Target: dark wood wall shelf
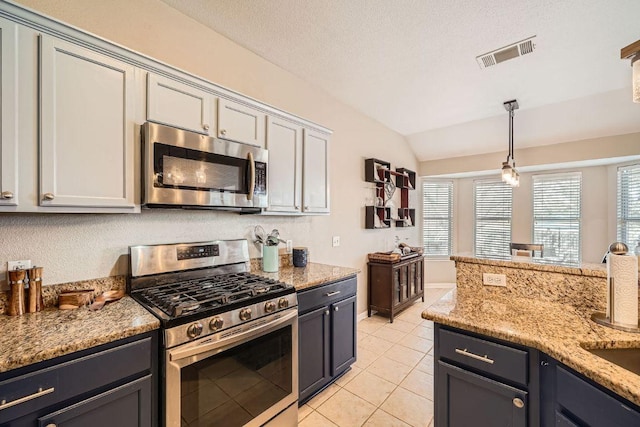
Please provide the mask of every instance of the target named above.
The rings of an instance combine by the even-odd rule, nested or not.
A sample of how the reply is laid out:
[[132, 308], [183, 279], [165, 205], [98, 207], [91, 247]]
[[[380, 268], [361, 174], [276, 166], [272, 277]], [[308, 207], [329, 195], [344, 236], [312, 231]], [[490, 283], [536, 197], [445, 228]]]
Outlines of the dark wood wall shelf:
[[[416, 189], [416, 173], [406, 168], [396, 168], [395, 171], [391, 169], [391, 164], [385, 161], [373, 158], [365, 159], [365, 181], [370, 182], [375, 184], [375, 189], [376, 199], [374, 200], [375, 206], [365, 206], [365, 229], [379, 229], [390, 228], [392, 223], [397, 227], [411, 227], [415, 226], [415, 209], [409, 207], [409, 191]], [[385, 194], [385, 187], [388, 183], [392, 183], [401, 194], [401, 203], [396, 212], [391, 212], [391, 208], [386, 206], [388, 201]]]

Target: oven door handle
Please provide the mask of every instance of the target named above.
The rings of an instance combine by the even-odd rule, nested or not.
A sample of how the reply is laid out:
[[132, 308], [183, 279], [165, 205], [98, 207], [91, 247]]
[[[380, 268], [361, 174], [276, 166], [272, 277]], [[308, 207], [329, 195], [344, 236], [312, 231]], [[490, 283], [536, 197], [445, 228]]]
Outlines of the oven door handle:
[[254, 159], [253, 154], [252, 152], [248, 152], [248, 157], [247, 159], [249, 163], [249, 169], [250, 173], [248, 193], [247, 196], [247, 200], [252, 200], [255, 189], [255, 163]]
[[[242, 341], [246, 341], [256, 336], [261, 335], [276, 329], [281, 325], [290, 321], [298, 316], [297, 308], [296, 310], [290, 310], [290, 312], [279, 318], [253, 328], [219, 340], [215, 340], [211, 337], [204, 337], [201, 341], [186, 345], [174, 350], [169, 350], [169, 357], [170, 361], [176, 361], [196, 355], [203, 355], [212, 351], [219, 352], [231, 347], [235, 344]], [[224, 334], [224, 331], [219, 334]]]

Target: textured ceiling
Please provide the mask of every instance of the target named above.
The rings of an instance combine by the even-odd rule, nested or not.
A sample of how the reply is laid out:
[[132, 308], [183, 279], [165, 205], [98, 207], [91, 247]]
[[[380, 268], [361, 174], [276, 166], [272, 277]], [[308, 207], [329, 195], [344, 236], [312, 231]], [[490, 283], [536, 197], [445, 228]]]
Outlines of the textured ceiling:
[[[517, 98], [521, 109], [516, 112], [516, 148], [640, 131], [640, 106], [630, 102], [630, 65], [619, 57], [620, 48], [640, 38], [640, 0], [243, 0], [163, 0], [164, 2], [210, 27], [268, 60], [332, 94], [342, 101], [407, 137], [418, 158], [424, 160], [499, 151], [506, 148], [507, 116], [501, 102]], [[534, 35], [536, 46], [534, 53], [483, 70], [477, 65], [476, 56]]]

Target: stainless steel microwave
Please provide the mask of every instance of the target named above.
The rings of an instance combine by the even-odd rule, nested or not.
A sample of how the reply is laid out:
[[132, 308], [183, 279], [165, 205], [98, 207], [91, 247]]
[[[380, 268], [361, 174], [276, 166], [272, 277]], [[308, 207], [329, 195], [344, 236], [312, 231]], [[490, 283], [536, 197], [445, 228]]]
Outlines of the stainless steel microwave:
[[203, 208], [236, 210], [248, 212], [256, 212], [267, 207], [267, 171], [268, 151], [262, 148], [240, 143], [210, 137], [201, 134], [148, 122], [142, 126], [143, 138], [143, 203], [146, 208], [162, 207]]

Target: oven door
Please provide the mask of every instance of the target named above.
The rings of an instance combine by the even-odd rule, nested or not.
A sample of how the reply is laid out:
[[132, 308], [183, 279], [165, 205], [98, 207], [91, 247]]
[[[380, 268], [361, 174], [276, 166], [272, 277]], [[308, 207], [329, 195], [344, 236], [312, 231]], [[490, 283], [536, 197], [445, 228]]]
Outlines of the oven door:
[[152, 123], [146, 123], [143, 129], [145, 136], [145, 203], [151, 207], [155, 205], [166, 206], [170, 205], [204, 207], [223, 207], [258, 208], [267, 206], [267, 151], [261, 148], [235, 142], [212, 138], [199, 134]]
[[224, 427], [245, 426], [261, 426], [281, 413], [277, 426], [297, 425], [298, 373], [298, 324], [297, 307], [200, 339], [165, 351], [165, 418], [167, 427], [175, 427], [195, 425], [207, 425]]

